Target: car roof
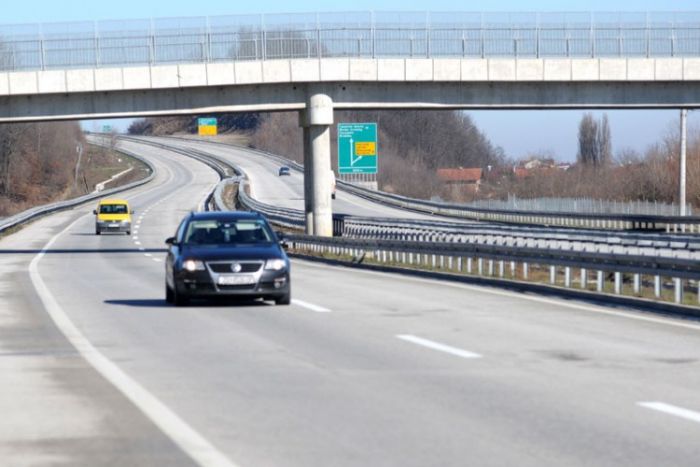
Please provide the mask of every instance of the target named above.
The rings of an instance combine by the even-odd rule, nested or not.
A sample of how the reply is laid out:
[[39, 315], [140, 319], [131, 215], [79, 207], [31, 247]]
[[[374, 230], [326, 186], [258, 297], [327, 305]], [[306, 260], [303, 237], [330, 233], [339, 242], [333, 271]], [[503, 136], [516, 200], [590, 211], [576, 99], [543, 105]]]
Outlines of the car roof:
[[101, 205], [106, 204], [128, 204], [128, 201], [121, 199], [111, 198], [107, 198], [109, 199], [103, 199], [99, 201], [100, 206]]
[[253, 219], [260, 219], [264, 217], [258, 212], [236, 211], [209, 211], [207, 212], [195, 212], [191, 213], [190, 218], [192, 220], [218, 220], [225, 221], [230, 220]]

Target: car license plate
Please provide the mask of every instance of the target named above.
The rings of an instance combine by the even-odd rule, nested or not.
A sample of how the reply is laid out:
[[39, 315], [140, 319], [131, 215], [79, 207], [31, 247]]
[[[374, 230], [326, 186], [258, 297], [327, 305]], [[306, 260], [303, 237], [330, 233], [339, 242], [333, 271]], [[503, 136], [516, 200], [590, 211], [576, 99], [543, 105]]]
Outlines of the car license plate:
[[218, 285], [247, 285], [254, 284], [256, 281], [255, 276], [251, 275], [230, 275], [228, 276], [219, 276], [218, 281]]
[[121, 225], [117, 223], [110, 223], [109, 226], [111, 228], [117, 228]]

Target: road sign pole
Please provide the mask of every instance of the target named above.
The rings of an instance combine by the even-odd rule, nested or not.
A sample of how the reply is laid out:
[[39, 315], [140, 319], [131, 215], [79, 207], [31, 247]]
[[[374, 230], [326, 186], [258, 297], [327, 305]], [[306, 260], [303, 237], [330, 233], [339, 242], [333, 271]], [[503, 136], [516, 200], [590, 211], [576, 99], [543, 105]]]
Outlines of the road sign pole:
[[681, 109], [680, 122], [680, 130], [681, 136], [679, 170], [679, 216], [686, 216], [686, 158], [687, 136], [687, 109]]

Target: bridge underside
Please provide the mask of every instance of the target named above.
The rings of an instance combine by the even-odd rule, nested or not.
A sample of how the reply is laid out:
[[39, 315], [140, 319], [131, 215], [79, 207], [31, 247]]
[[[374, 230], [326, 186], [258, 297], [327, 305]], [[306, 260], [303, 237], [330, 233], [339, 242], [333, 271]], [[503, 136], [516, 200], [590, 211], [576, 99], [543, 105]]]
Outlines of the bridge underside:
[[334, 109], [518, 109], [695, 108], [700, 107], [700, 82], [627, 82], [375, 82], [270, 84], [96, 92], [82, 93], [20, 95], [0, 97], [0, 123], [71, 119], [85, 119], [231, 112], [303, 110], [309, 93], [323, 93], [332, 99]]

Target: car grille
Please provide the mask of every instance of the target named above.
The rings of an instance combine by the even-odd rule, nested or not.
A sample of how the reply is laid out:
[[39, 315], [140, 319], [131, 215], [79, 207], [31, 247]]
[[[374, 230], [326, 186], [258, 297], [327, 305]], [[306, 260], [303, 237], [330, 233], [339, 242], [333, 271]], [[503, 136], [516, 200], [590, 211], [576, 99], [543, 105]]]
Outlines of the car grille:
[[262, 268], [263, 264], [262, 262], [244, 262], [242, 261], [238, 262], [230, 261], [228, 262], [209, 262], [208, 265], [212, 271], [218, 274], [230, 274], [234, 272], [232, 266], [232, 265], [236, 263], [240, 264], [241, 270], [237, 273], [253, 273], [257, 272]]
[[256, 287], [255, 283], [251, 285], [220, 285], [218, 286], [219, 290], [224, 291], [233, 291], [254, 290]]

